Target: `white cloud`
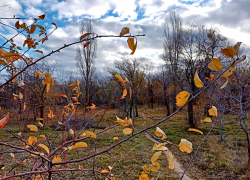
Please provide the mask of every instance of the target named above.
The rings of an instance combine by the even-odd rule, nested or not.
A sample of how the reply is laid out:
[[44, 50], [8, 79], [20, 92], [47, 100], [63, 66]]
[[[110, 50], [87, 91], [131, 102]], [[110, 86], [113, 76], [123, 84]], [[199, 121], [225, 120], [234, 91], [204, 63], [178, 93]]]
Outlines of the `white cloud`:
[[31, 6], [28, 6], [25, 11], [26, 14], [32, 16], [32, 17], [36, 17], [43, 14], [43, 12], [41, 10]]

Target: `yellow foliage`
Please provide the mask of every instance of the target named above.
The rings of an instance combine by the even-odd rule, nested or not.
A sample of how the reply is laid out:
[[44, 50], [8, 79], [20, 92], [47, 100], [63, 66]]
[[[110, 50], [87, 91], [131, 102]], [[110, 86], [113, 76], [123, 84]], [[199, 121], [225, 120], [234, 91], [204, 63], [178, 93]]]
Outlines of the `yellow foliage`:
[[177, 93], [176, 100], [177, 101], [176, 104], [178, 106], [183, 106], [186, 102], [188, 99], [190, 95], [191, 94], [187, 91], [181, 91], [178, 95]]
[[192, 143], [188, 141], [185, 139], [181, 139], [181, 141], [178, 146], [179, 146], [179, 148], [182, 152], [191, 153], [192, 151]]

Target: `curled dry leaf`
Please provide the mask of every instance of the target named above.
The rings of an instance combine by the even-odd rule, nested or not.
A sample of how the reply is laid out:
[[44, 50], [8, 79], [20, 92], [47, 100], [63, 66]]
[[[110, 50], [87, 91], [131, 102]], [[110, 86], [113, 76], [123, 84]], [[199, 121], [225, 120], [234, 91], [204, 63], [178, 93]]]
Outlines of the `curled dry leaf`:
[[123, 95], [119, 98], [121, 99], [124, 99], [126, 97], [127, 93], [127, 89], [124, 89], [123, 91]]
[[237, 60], [235, 64], [238, 64], [242, 62], [246, 59], [246, 55], [243, 55], [238, 61]]
[[217, 117], [217, 108], [214, 106], [213, 105], [211, 109], [208, 110], [210, 111], [208, 111], [210, 116], [214, 116]]
[[174, 161], [172, 153], [170, 151], [169, 155], [170, 159], [169, 166], [170, 169], [174, 169]]
[[84, 48], [88, 46], [91, 42], [91, 41], [84, 43], [83, 47], [84, 45]]
[[43, 126], [44, 125], [40, 122], [38, 122], [39, 127], [41, 127], [42, 129]]
[[176, 100], [177, 101], [176, 104], [178, 106], [183, 106], [186, 102], [188, 99], [190, 95], [191, 94], [187, 91], [181, 91], [178, 95], [177, 93]]
[[185, 139], [181, 139], [181, 141], [178, 146], [179, 146], [179, 148], [182, 152], [191, 153], [193, 149], [192, 148], [192, 143]]
[[27, 128], [31, 129], [30, 130], [30, 131], [37, 132], [38, 130], [38, 128], [34, 125], [27, 125]]
[[128, 135], [129, 135], [134, 131], [130, 128], [124, 128], [123, 130], [123, 134]]
[[203, 135], [203, 132], [197, 129], [193, 128], [189, 128], [188, 131], [191, 131], [199, 133]]
[[129, 33], [129, 28], [127, 27], [123, 27], [120, 33], [120, 37], [124, 36], [125, 34]]
[[227, 85], [229, 80], [228, 77], [225, 77], [226, 81], [220, 88], [221, 89], [225, 88]]
[[39, 135], [40, 139], [39, 137], [39, 141], [42, 141], [46, 139], [45, 135]]
[[114, 78], [117, 78], [120, 83], [121, 83], [124, 88], [125, 86], [125, 84], [123, 78], [118, 74], [113, 75], [116, 77]]
[[155, 152], [153, 156], [151, 158], [151, 163], [156, 166], [157, 166], [158, 170], [160, 168], [160, 164], [157, 162], [156, 162], [161, 155], [162, 153], [162, 151], [158, 151], [160, 152]]
[[132, 124], [132, 120], [130, 117], [128, 120], [126, 116], [125, 120], [123, 120], [116, 116], [117, 120], [116, 122], [122, 126], [124, 126], [124, 127], [128, 126]]
[[235, 64], [234, 64], [224, 73], [223, 74], [221, 77], [227, 77], [231, 75], [232, 75], [232, 74], [235, 69]]
[[5, 126], [9, 119], [9, 112], [5, 114], [0, 120], [0, 128], [3, 128]]
[[136, 43], [134, 43], [134, 38], [129, 38], [127, 41], [129, 48], [132, 50], [131, 55], [133, 55], [137, 47], [137, 40], [136, 38]]
[[200, 88], [204, 86], [203, 82], [201, 81], [198, 75], [198, 68], [195, 73], [194, 80], [196, 87]]
[[48, 155], [50, 153], [49, 148], [47, 146], [43, 144], [39, 144], [38, 146], [44, 149], [47, 153]]
[[19, 85], [18, 83], [18, 87], [23, 87], [25, 85], [23, 80], [20, 80]]
[[59, 96], [61, 97], [68, 98], [67, 95], [60, 94]]
[[165, 133], [158, 127], [156, 127], [156, 131], [154, 132], [156, 136], [161, 137], [163, 138], [161, 139], [166, 139], [167, 137]]
[[[62, 160], [60, 156], [58, 155], [56, 155], [53, 159], [52, 161], [53, 163], [62, 162]], [[62, 165], [56, 165], [56, 167], [60, 167]]]
[[56, 24], [57, 23], [52, 22], [51, 24], [55, 26], [57, 28], [58, 28]]
[[220, 60], [219, 60], [215, 58], [214, 57], [208, 65], [208, 68], [211, 70], [218, 71], [222, 68], [222, 64], [221, 64]]
[[154, 144], [153, 150], [159, 150], [164, 151], [168, 150], [168, 148], [164, 146], [168, 143], [162, 143], [160, 144], [156, 145], [158, 144]]
[[38, 16], [42, 21], [45, 17], [45, 14]]
[[33, 51], [41, 54], [43, 54], [43, 51], [39, 50], [37, 50]]
[[108, 173], [110, 172], [106, 169], [104, 169], [100, 171], [100, 173], [104, 174], [102, 173]]
[[119, 137], [113, 137], [113, 140], [119, 140]]
[[39, 71], [35, 70], [35, 76], [36, 78], [40, 77], [40, 78], [44, 77], [44, 74], [40, 73]]
[[210, 76], [205, 78], [206, 79], [210, 81], [212, 81], [214, 78], [214, 74], [210, 74]]
[[205, 118], [204, 120], [200, 120], [201, 123], [205, 123], [204, 122], [208, 123], [212, 122], [212, 119], [209, 117]]

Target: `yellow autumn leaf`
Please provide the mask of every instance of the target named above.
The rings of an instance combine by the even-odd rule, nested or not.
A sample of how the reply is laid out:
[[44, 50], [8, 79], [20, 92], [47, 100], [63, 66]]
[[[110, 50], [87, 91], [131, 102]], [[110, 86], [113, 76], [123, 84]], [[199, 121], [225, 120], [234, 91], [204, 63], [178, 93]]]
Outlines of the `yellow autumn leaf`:
[[123, 27], [120, 33], [120, 37], [124, 36], [125, 34], [129, 33], [129, 28], [127, 27]]
[[114, 78], [117, 78], [120, 83], [124, 86], [125, 86], [125, 84], [123, 78], [118, 74], [113, 75], [116, 77]]
[[166, 139], [167, 137], [165, 133], [158, 127], [156, 127], [156, 131], [154, 132], [156, 136], [161, 137], [163, 138], [161, 139]]
[[127, 93], [127, 89], [124, 89], [123, 91], [123, 95], [119, 98], [121, 99], [124, 99], [126, 97]]
[[19, 132], [18, 135], [21, 136], [22, 136], [22, 132]]
[[170, 169], [174, 169], [174, 161], [172, 153], [170, 151], [169, 155], [170, 159], [169, 166]]
[[50, 110], [48, 115], [49, 116], [47, 117], [52, 119], [52, 118], [56, 116], [54, 115], [52, 110]]
[[96, 138], [97, 136], [94, 132], [90, 131], [86, 131], [84, 132], [79, 136], [83, 137], [87, 137]]
[[200, 88], [204, 86], [203, 82], [201, 81], [198, 75], [198, 68], [195, 73], [194, 80], [196, 87]]
[[214, 106], [213, 105], [211, 109], [208, 110], [210, 111], [208, 111], [210, 116], [214, 116], [217, 117], [217, 108]]
[[230, 46], [224, 49], [221, 48], [221, 50], [222, 54], [223, 54], [228, 57], [232, 58], [236, 55], [236, 51], [235, 51], [234, 47]]
[[45, 14], [38, 16], [42, 21], [45, 17]]
[[160, 152], [155, 152], [153, 156], [151, 158], [151, 163], [156, 166], [157, 166], [158, 170], [160, 168], [160, 164], [157, 162], [156, 162], [161, 155], [162, 153], [162, 151], [158, 151]]
[[35, 70], [35, 76], [36, 78], [40, 77], [40, 78], [44, 77], [44, 74], [40, 73], [40, 72]]
[[29, 130], [32, 131], [37, 132], [38, 130], [38, 128], [34, 125], [27, 125], [27, 128], [31, 129]]
[[208, 64], [208, 68], [211, 70], [218, 71], [222, 68], [222, 64], [221, 64], [220, 60], [216, 59], [217, 58], [212, 58], [211, 62]]
[[87, 143], [83, 142], [78, 142], [68, 148], [70, 150], [81, 148], [83, 148], [87, 147]]
[[210, 74], [210, 76], [205, 78], [206, 79], [210, 81], [212, 81], [214, 78], [214, 74]]
[[197, 129], [193, 128], [189, 128], [188, 131], [191, 131], [199, 133], [203, 135], [203, 132]]
[[18, 99], [23, 99], [23, 95], [20, 91], [18, 97], [20, 98]]
[[221, 89], [225, 88], [227, 85], [229, 80], [228, 77], [225, 77], [226, 81], [220, 88]]
[[125, 120], [123, 120], [116, 116], [117, 120], [116, 122], [122, 126], [126, 126], [124, 127], [131, 125], [132, 124], [132, 120], [130, 117], [128, 120], [126, 116]]
[[180, 93], [176, 95], [176, 102], [177, 100], [176, 105], [179, 106], [183, 106], [186, 102], [188, 99], [190, 95], [191, 94], [187, 91], [181, 91]]
[[39, 144], [38, 146], [44, 149], [47, 153], [48, 155], [50, 153], [49, 148], [47, 146], [43, 144]]
[[40, 122], [38, 122], [39, 127], [41, 127], [42, 129], [43, 126], [44, 125]]
[[232, 74], [235, 69], [235, 64], [234, 64], [224, 73], [223, 74], [221, 77], [227, 77], [231, 75], [232, 75]]
[[[56, 155], [53, 159], [52, 161], [53, 163], [62, 162], [62, 160], [60, 156], [58, 155]], [[60, 167], [62, 165], [56, 165], [56, 167]]]
[[46, 139], [45, 135], [39, 135], [40, 139], [39, 137], [39, 141], [42, 141]]
[[50, 84], [48, 82], [46, 85], [46, 92], [48, 93], [50, 90]]
[[26, 108], [26, 103], [24, 101], [23, 110], [24, 112]]
[[132, 133], [134, 131], [130, 128], [124, 128], [123, 130], [123, 134], [128, 135]]
[[201, 123], [207, 122], [208, 123], [212, 122], [212, 119], [209, 117], [205, 118], [204, 120], [200, 120]]
[[179, 146], [179, 148], [182, 152], [191, 153], [193, 149], [192, 148], [192, 143], [188, 141], [185, 139], [181, 139], [181, 141], [178, 146]]
[[105, 173], [109, 173], [110, 172], [106, 169], [104, 169], [99, 172], [103, 174]]
[[119, 140], [119, 137], [113, 137], [113, 140]]
[[168, 148], [164, 146], [168, 143], [162, 143], [160, 144], [156, 145], [158, 144], [154, 144], [153, 150], [159, 150], [164, 151], [168, 150]]
[[27, 144], [32, 145], [33, 145], [38, 142], [37, 138], [34, 136], [30, 136], [27, 141]]
[[142, 172], [140, 176], [139, 175], [139, 180], [149, 180], [148, 174], [147, 174], [143, 172]]

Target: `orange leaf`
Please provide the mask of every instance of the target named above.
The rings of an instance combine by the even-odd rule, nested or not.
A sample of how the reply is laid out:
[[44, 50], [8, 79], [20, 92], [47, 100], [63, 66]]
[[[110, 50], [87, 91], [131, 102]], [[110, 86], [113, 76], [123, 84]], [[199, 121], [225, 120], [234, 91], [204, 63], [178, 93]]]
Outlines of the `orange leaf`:
[[4, 127], [7, 122], [8, 122], [9, 118], [9, 112], [7, 113], [1, 118], [0, 123], [0, 128]]
[[32, 24], [29, 31], [29, 34], [33, 34], [34, 33], [36, 29], [36, 25]]
[[[62, 162], [62, 160], [60, 156], [58, 155], [57, 155], [53, 158], [52, 162], [54, 163], [58, 162]], [[62, 165], [56, 165], [56, 167], [60, 167]]]
[[221, 52], [226, 56], [232, 58], [236, 55], [236, 53], [235, 49], [231, 46], [228, 47], [224, 49], [221, 48]]
[[39, 50], [35, 50], [35, 52], [43, 54], [43, 51]]
[[121, 37], [126, 34], [129, 33], [129, 28], [127, 27], [123, 27], [120, 33], [120, 37]]
[[52, 24], [57, 28], [58, 28], [56, 24], [57, 23], [52, 22], [51, 24]]
[[81, 41], [84, 37], [91, 35], [90, 34], [92, 33], [87, 33], [83, 34], [80, 38]]
[[18, 20], [15, 24], [15, 26], [18, 30], [20, 27], [19, 21]]
[[68, 98], [66, 95], [60, 94], [59, 96], [61, 97]]
[[38, 16], [42, 21], [45, 17], [45, 14]]
[[114, 137], [113, 140], [119, 140], [119, 137]]
[[103, 171], [102, 169], [100, 173], [108, 173], [110, 172], [106, 169], [103, 169]]
[[189, 128], [188, 131], [191, 131], [199, 133], [203, 135], [203, 132], [197, 129], [193, 128]]
[[92, 41], [88, 42], [84, 44], [84, 48], [88, 46], [91, 42]]

